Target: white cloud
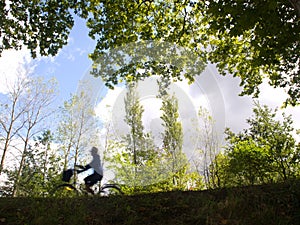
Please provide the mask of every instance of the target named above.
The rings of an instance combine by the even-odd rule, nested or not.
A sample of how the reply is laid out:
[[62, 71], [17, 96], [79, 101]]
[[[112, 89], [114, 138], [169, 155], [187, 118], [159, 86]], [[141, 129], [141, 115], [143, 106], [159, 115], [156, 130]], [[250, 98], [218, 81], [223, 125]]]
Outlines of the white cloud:
[[103, 99], [96, 105], [95, 110], [96, 116], [99, 117], [102, 122], [106, 123], [112, 120], [112, 113], [113, 107], [117, 99], [124, 90], [124, 88], [119, 87], [115, 87], [114, 90], [108, 89], [107, 93]]
[[24, 49], [18, 51], [14, 50], [6, 50], [2, 52], [0, 59], [0, 81], [1, 79], [0, 88], [0, 93], [7, 93], [8, 89], [8, 86], [12, 85], [15, 81], [18, 76], [27, 74], [26, 73], [26, 72], [30, 72], [29, 73], [33, 71], [34, 67], [33, 65], [29, 66], [32, 62], [32, 61], [29, 50], [25, 48], [22, 48]]
[[[247, 127], [246, 119], [247, 119], [253, 115], [252, 109], [253, 107], [253, 99], [249, 96], [239, 96], [243, 88], [239, 86], [239, 78], [234, 78], [229, 75], [223, 76], [219, 75], [214, 66], [210, 66], [214, 72], [215, 77], [224, 100], [226, 121], [225, 126], [228, 127], [235, 132], [238, 132]], [[258, 100], [261, 105], [267, 105], [268, 107], [273, 109], [278, 108], [280, 115], [283, 111], [288, 115], [292, 115], [293, 120], [295, 129], [300, 129], [300, 106], [292, 107], [291, 106], [282, 109], [281, 107], [287, 96], [283, 88], [278, 88], [276, 89], [272, 87], [265, 81], [260, 87], [260, 94]], [[283, 119], [280, 116], [275, 119]], [[212, 101], [210, 104], [214, 104]]]
[[259, 101], [264, 102], [273, 108], [276, 107], [280, 107], [285, 100], [286, 100], [288, 96], [287, 93], [285, 93], [284, 89], [280, 88], [275, 89], [269, 85], [268, 84], [266, 80], [260, 87], [261, 92], [259, 96]]
[[[240, 80], [229, 75], [225, 76], [221, 76], [213, 65], [209, 65], [203, 73], [198, 77], [196, 77], [196, 81], [190, 86], [183, 82], [176, 83], [188, 96], [192, 101], [198, 111], [200, 105], [201, 106], [205, 107], [213, 116], [216, 122], [216, 125], [219, 132], [224, 132], [225, 127], [228, 127], [235, 132], [238, 132], [247, 127], [246, 120], [253, 114], [252, 110], [253, 106], [253, 100], [251, 96], [239, 96], [243, 88], [239, 86]], [[276, 89], [272, 87], [265, 81], [260, 87], [261, 92], [258, 99], [261, 105], [266, 105], [273, 109], [278, 108], [279, 112], [279, 116], [275, 119], [282, 119], [281, 114], [283, 111], [288, 115], [292, 114], [294, 129], [300, 129], [300, 107], [298, 106], [294, 107], [280, 108], [287, 97], [285, 91], [281, 88]]]
[[[224, 132], [226, 126], [235, 132], [239, 132], [248, 126], [246, 120], [252, 115], [253, 101], [250, 96], [239, 96], [242, 90], [239, 84], [239, 78], [234, 78], [229, 75], [225, 77], [219, 75], [214, 66], [210, 66], [200, 77], [197, 77], [196, 81], [193, 85], [189, 85], [185, 82], [179, 82], [171, 86], [171, 92], [175, 92], [179, 102], [179, 108], [180, 118], [183, 123], [184, 133], [184, 149], [194, 149], [192, 140], [196, 138], [195, 124], [194, 122], [200, 105], [210, 112], [216, 122], [216, 128], [220, 135], [220, 138], [224, 137]], [[103, 122], [111, 122], [110, 131], [114, 133], [118, 138], [123, 135], [128, 131], [128, 127], [124, 120], [125, 113], [124, 104], [124, 99], [126, 92], [124, 88], [116, 87], [115, 90], [109, 90], [102, 100], [96, 107], [96, 113]], [[156, 80], [154, 78], [141, 82], [138, 89], [141, 103], [144, 107], [143, 123], [147, 132], [151, 131], [155, 137], [157, 144], [163, 130], [161, 125], [160, 112], [161, 102], [156, 98], [157, 90]], [[261, 104], [265, 104], [272, 108], [280, 107], [287, 96], [282, 89], [275, 89], [265, 83], [260, 87], [261, 93], [259, 100]], [[300, 107], [289, 107], [286, 109], [280, 109], [279, 114], [283, 111], [293, 116], [295, 128], [300, 128]]]
[[[142, 121], [146, 132], [150, 132], [153, 134], [155, 141], [158, 146], [162, 144], [161, 135], [163, 131], [162, 121], [160, 118], [162, 114], [161, 107], [162, 101], [156, 97], [158, 94], [158, 86], [155, 78], [151, 77], [139, 83], [137, 90], [140, 98], [140, 102], [144, 109]], [[124, 88], [116, 87], [115, 90], [108, 90], [108, 93], [103, 98], [101, 102], [95, 108], [96, 115], [105, 123], [110, 123], [110, 131], [117, 139], [128, 133], [129, 128], [124, 120], [125, 116], [125, 108], [124, 99], [127, 91]], [[197, 119], [197, 107], [189, 93], [189, 88], [185, 82], [179, 82], [170, 86], [170, 94], [174, 93], [178, 100], [180, 119], [183, 125], [183, 131], [185, 136], [184, 143], [184, 151], [193, 152], [195, 148], [195, 144], [189, 139], [195, 139], [197, 134], [196, 133], [194, 121]], [[104, 137], [107, 131], [105, 126], [101, 132]]]

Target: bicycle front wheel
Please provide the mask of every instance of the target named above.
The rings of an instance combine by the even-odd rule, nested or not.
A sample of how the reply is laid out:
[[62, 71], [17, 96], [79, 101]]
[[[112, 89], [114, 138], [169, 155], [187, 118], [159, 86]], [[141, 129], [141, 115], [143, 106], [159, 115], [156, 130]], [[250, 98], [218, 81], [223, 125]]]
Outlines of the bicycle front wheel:
[[58, 186], [53, 190], [52, 195], [54, 197], [77, 197], [79, 194], [78, 190], [72, 185], [70, 184], [62, 184]]
[[100, 192], [99, 192], [101, 196], [107, 196], [116, 195], [120, 195], [124, 194], [119, 186], [115, 184], [106, 184], [102, 186]]

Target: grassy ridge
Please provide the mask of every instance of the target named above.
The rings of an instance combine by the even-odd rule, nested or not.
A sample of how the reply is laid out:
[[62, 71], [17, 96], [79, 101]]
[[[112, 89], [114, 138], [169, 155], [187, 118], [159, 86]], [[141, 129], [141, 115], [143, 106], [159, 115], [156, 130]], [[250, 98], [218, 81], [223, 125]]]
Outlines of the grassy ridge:
[[98, 224], [127, 225], [125, 224], [140, 225], [168, 225], [205, 224], [210, 225], [214, 224], [247, 225], [264, 225], [283, 224], [296, 225], [300, 224], [300, 182], [296, 181], [283, 184], [277, 184], [205, 191], [173, 192], [131, 196], [118, 196], [106, 198], [93, 197], [69, 199], [42, 198], [38, 199], [31, 198], [0, 198], [0, 225], [3, 224], [15, 225], [36, 224], [46, 225], [51, 224], [85, 224], [89, 225]]

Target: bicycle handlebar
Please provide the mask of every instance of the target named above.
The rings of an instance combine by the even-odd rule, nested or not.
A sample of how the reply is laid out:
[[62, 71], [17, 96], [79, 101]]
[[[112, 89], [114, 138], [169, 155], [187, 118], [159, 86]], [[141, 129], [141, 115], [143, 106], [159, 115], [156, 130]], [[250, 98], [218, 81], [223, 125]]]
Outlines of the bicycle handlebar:
[[79, 165], [75, 165], [74, 168], [77, 167], [81, 169], [85, 169], [85, 166]]

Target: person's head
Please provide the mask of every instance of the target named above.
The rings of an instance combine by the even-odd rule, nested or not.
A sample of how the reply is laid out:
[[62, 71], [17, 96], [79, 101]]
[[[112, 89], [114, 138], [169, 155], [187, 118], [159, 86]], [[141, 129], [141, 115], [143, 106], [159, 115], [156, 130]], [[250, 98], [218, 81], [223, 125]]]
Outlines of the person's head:
[[94, 147], [92, 147], [91, 152], [92, 155], [97, 155], [98, 153], [98, 148]]

